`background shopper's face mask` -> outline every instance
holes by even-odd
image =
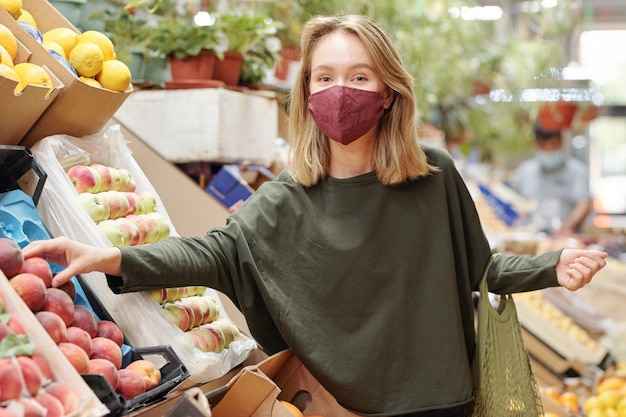
[[[337,85],[309,95],[308,108],[315,122],[322,132],[330,138],[345,145],[350,143],[367,133],[382,116],[384,111],[384,97],[382,93]]]
[[[537,151],[536,157],[542,169],[550,171],[555,170],[560,168],[564,165],[565,161],[565,154],[561,151],[551,152],[541,151]]]

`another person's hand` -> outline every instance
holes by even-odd
[[[33,241],[23,248],[23,252],[24,258],[28,258],[38,256],[65,268],[54,276],[52,284],[55,287],[62,285],[76,275],[94,271],[98,271],[114,275],[121,275],[121,254],[118,248],[113,247],[101,248],[92,246],[71,240],[66,237],[59,237],[49,240],[43,240]]]
[[[596,273],[606,265],[607,253],[601,251],[593,250],[564,249],[561,254],[556,266],[556,272],[559,285],[566,288],[571,291],[577,290],[588,284]]]

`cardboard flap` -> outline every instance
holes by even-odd
[[[280,391],[273,381],[261,372],[252,367],[250,368],[244,368],[243,372],[233,381],[228,391],[216,406],[212,409],[213,417],[245,416],[262,415],[267,416],[271,415],[273,405]],[[253,414],[262,411],[262,414]],[[262,408],[267,408],[267,410],[262,410]]]

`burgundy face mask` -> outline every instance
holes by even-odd
[[[337,85],[309,95],[308,108],[314,120],[321,131],[331,139],[346,145],[366,134],[382,116],[384,112],[384,97],[382,93]]]

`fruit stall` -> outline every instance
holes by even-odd
[[[156,416],[350,416],[288,350],[269,357],[250,335],[244,318],[230,300],[208,287],[186,287],[113,295],[103,273],[79,274],[57,289],[51,282],[62,266],[43,258],[24,259],[20,250],[30,242],[63,236],[98,247],[148,245],[170,236],[195,235],[222,223],[243,197],[227,200],[235,193],[252,194],[254,181],[242,178],[246,166],[266,167],[275,160],[280,114],[275,95],[266,91],[245,91],[240,88],[146,89],[135,88],[129,68],[115,58],[115,45],[96,30],[80,31],[46,0],[22,0],[20,8],[0,8],[0,416],[83,416],[87,417]],[[533,369],[538,378],[547,416],[626,417],[626,314],[621,306],[626,286],[626,264],[615,256],[586,290],[572,295],[555,289],[516,295],[515,299]],[[520,253],[538,253],[553,247],[588,245],[609,250],[620,230],[566,241],[547,240],[514,228],[508,223],[509,208],[524,210],[523,203],[499,192],[497,184],[469,184],[488,234],[499,250]],[[201,187],[177,166],[204,161],[231,163]],[[273,172],[258,168],[256,182],[271,179]]]

